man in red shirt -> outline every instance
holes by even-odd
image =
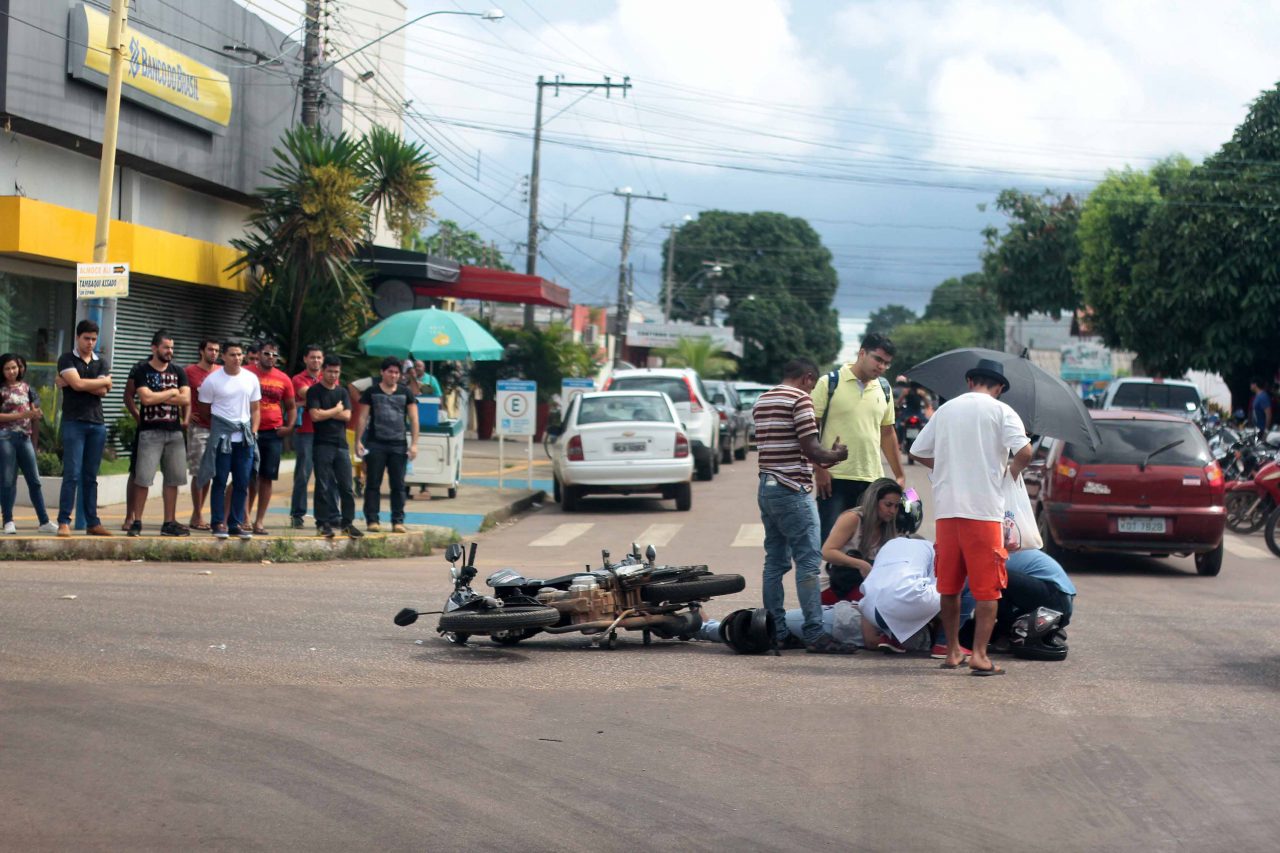
[[[199,360],[185,369],[190,391],[191,403],[186,412],[188,472],[191,478],[192,512],[189,527],[195,530],[209,530],[210,526],[203,520],[203,506],[208,494],[209,484],[199,487],[196,477],[204,454],[211,428],[210,404],[198,402],[198,389],[209,374],[221,368],[216,364],[221,352],[220,342],[212,339],[202,339],[199,346]]]
[[[291,520],[293,529],[303,528],[307,507],[307,488],[313,469],[314,426],[309,410],[301,405],[301,420],[294,435],[295,465],[291,506]],[[324,350],[317,343],[306,346],[303,358],[305,369],[291,378],[296,400],[306,401],[308,389],[319,382],[324,360]]]
[[[256,491],[257,510],[252,532],[257,535],[267,535],[264,523],[272,495],[273,485],[278,478],[284,439],[293,433],[296,414],[296,398],[291,378],[275,366],[279,355],[279,348],[273,341],[263,341],[260,345],[257,364],[245,367],[257,376],[261,388],[260,421],[257,434],[259,459],[256,481],[250,488],[251,498]]]

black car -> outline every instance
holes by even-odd
[[[721,459],[722,464],[731,464],[735,460],[745,460],[750,445],[751,407],[742,401],[732,383],[722,380],[703,381],[710,396],[710,401],[717,409],[719,416]]]

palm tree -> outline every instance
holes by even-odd
[[[721,350],[719,344],[710,337],[680,338],[673,348],[658,351],[668,366],[693,368],[700,376],[708,379],[721,378],[731,375],[737,371],[737,364],[733,359],[720,355]]]
[[[384,128],[376,127],[363,139],[344,134],[333,135],[320,128],[296,127],[287,131],[275,154],[277,162],[264,173],[273,183],[257,191],[259,206],[248,218],[246,236],[230,241],[243,254],[231,269],[250,270],[252,299],[247,319],[255,332],[273,337],[293,367],[304,344],[315,342],[327,348],[344,343],[360,332],[370,319],[369,295],[364,273],[351,262],[371,237],[374,223],[380,215],[400,235],[417,229],[428,212],[427,203],[434,193],[433,163],[419,144],[406,142]]]

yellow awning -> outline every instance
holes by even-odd
[[[248,288],[242,274],[233,275],[225,271],[239,255],[234,248],[113,219],[110,228],[108,260],[114,263],[129,263],[134,274],[223,288],[243,292]],[[91,261],[96,217],[89,213],[19,196],[0,196],[0,253],[33,260],[71,264]]]

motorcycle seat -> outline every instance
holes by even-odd
[[[587,573],[583,572],[574,572],[574,573],[554,578],[546,579],[526,578],[518,576],[508,576],[490,585],[496,588],[521,587],[534,586],[538,587],[568,585],[574,578]]]

